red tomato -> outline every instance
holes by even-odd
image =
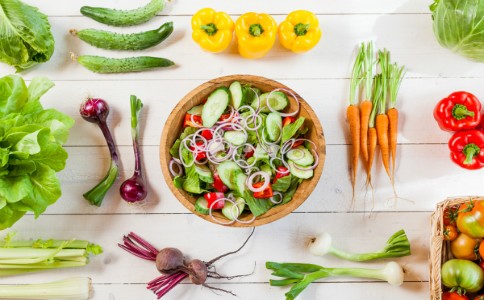
[[[484,243],[482,240],[479,245],[478,251],[481,258],[481,262],[483,262],[484,260]]]
[[[484,300],[484,295],[479,295],[477,296],[472,300]]]
[[[208,203],[208,207],[212,209],[222,209],[224,206],[224,201],[222,200],[215,202],[217,200],[225,197],[223,193],[219,192],[209,192],[204,195],[204,197],[207,201]]]
[[[468,235],[474,238],[480,238],[484,237],[484,201],[472,200],[462,204],[459,208],[457,219],[457,227],[459,231]]]
[[[278,166],[280,167],[277,167],[275,179],[274,179],[273,183],[276,183],[278,179],[289,175],[290,174],[289,169],[283,166]]]
[[[473,261],[477,259],[477,248],[480,241],[469,236],[463,233],[461,233],[455,240],[451,242],[451,251],[454,257],[461,259],[465,259]]]
[[[291,148],[295,148],[303,144],[304,142],[304,140],[296,140],[292,146]]]
[[[202,120],[201,116],[189,114],[187,113],[185,114],[184,123],[184,127],[198,127],[202,126]]]
[[[197,152],[197,154],[195,158],[197,161],[201,161],[206,158],[206,152],[204,151],[199,151],[201,152]],[[197,141],[196,144],[198,146],[202,146],[205,144],[201,141]],[[193,151],[194,151],[195,148],[191,146],[191,147],[188,148]]]
[[[446,225],[444,229],[443,235],[444,233],[444,239],[448,241],[452,241],[456,239],[458,235],[458,233],[457,228],[453,225]]]
[[[252,158],[255,152],[254,150],[251,150],[245,153],[245,155],[246,159],[250,158],[251,156]]]
[[[282,125],[283,127],[287,125],[295,122],[296,120],[296,118],[294,117],[285,117],[283,120]]]
[[[442,300],[468,300],[470,299],[466,296],[462,294],[463,295],[460,295],[456,292],[446,292],[442,294]]]
[[[213,138],[213,134],[212,131],[207,129],[208,130],[202,130],[201,135],[201,137],[202,135],[205,139],[210,140]]]
[[[228,191],[228,187],[224,184],[218,174],[219,173],[214,172],[213,175],[214,180],[213,187],[219,192],[224,193]]]
[[[273,192],[271,184],[269,183],[267,187],[262,191],[253,193],[254,198],[261,199],[269,198],[273,196]],[[265,183],[263,182],[259,182],[252,185],[255,188],[259,188]]]
[[[458,211],[458,207],[452,206],[448,206],[444,211],[443,217],[443,221],[444,225],[455,225],[457,217]]]

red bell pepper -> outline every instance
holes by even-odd
[[[223,183],[218,173],[214,172],[213,175],[214,180],[213,185],[214,188],[219,192],[224,193],[228,191],[228,187]]]
[[[205,151],[197,151],[196,157],[194,158],[198,161],[201,161],[207,157]],[[199,147],[197,148],[202,148],[199,146],[203,146],[204,144],[205,143],[201,141],[197,141],[196,144]],[[192,151],[196,150],[195,149],[195,147],[191,146],[188,148]]]
[[[460,131],[455,133],[450,139],[448,144],[451,151],[451,158],[455,163],[464,168],[469,169],[479,169],[484,167],[484,133],[478,130],[469,130],[465,131]]]
[[[247,159],[254,156],[255,151],[253,149],[249,150],[251,151],[245,152],[245,158]]]
[[[204,195],[205,200],[206,198],[208,204],[208,208],[215,209],[222,209],[224,206],[224,202],[226,201],[221,200],[216,202],[216,200],[220,199],[225,197],[223,193],[219,192],[209,192],[205,194]]]
[[[474,129],[480,123],[481,117],[480,111],[481,109],[481,103],[473,94],[461,91],[459,92],[454,92],[447,97],[439,101],[434,110],[434,117],[441,129],[447,131],[454,131]]]
[[[295,122],[296,120],[296,118],[294,117],[288,116],[290,117],[285,117],[283,120],[282,125],[283,127],[287,125]]]
[[[276,174],[273,183],[276,183],[278,179],[289,175],[290,174],[289,169],[283,166],[278,166],[276,170]]]
[[[197,115],[194,115],[186,113],[185,115],[184,122],[184,127],[201,127],[202,125],[202,120],[201,116]]]
[[[255,192],[253,193],[253,197],[259,199],[264,199],[269,198],[273,196],[273,192],[271,184],[269,183],[267,187],[263,190],[259,192]],[[255,188],[259,188],[265,183],[263,182],[256,182],[258,183],[254,183],[253,186]]]
[[[213,138],[213,134],[211,130],[207,129],[206,130],[202,130],[201,135],[201,137],[202,135],[205,139],[210,140]]]
[[[292,146],[291,148],[295,148],[303,144],[304,144],[304,140],[300,139],[298,140],[296,140]]]

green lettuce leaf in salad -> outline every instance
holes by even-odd
[[[68,155],[63,146],[68,137],[69,130],[75,122],[70,117],[54,109],[44,109],[39,100],[53,85],[52,81],[45,78],[34,78],[28,87],[20,76],[10,75],[0,79],[0,230],[10,227],[22,217],[26,212],[33,212],[37,217],[45,211],[48,206],[56,202],[61,195],[60,182],[55,173],[64,169]]]
[[[440,45],[473,60],[484,62],[484,1],[480,0],[434,0],[434,3],[429,7],[432,12],[433,26],[434,34]]]
[[[292,176],[290,185],[286,192],[284,193],[282,202],[283,204],[287,203],[292,200],[292,198],[294,195],[299,185],[303,180],[298,178],[294,176]]]
[[[18,0],[2,0],[0,3],[0,61],[13,66],[19,71],[24,70],[49,60],[54,52],[54,40],[49,22],[46,15],[42,13],[35,7],[26,4]],[[17,98],[20,102],[21,97]]]
[[[282,132],[281,144],[282,143],[284,143],[293,137],[298,131],[304,123],[305,119],[304,117],[299,117],[295,122],[287,125],[283,127]]]
[[[289,188],[290,188],[293,176],[290,174],[289,174],[285,176],[277,179],[277,181],[272,185],[272,189],[275,191],[280,191],[278,192],[286,193]]]

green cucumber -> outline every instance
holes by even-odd
[[[80,10],[81,14],[104,24],[115,26],[130,26],[145,23],[155,16],[158,12],[162,11],[165,5],[165,0],[151,0],[149,3],[142,7],[130,10],[121,10],[99,7],[83,6]]]
[[[111,58],[99,56],[86,55],[77,56],[77,61],[83,66],[91,71],[98,73],[116,73],[137,72],[160,67],[168,67],[174,65],[174,62],[164,58],[145,56],[122,58]]]
[[[231,144],[237,146],[239,146],[247,142],[247,136],[244,132],[238,131],[226,131],[224,134],[224,139]]]
[[[198,105],[191,108],[191,109],[186,112],[189,114],[196,115],[200,115],[202,114],[203,106],[204,105]]]
[[[236,219],[241,215],[245,208],[245,201],[243,198],[237,197],[234,202],[234,203],[227,201],[225,203],[223,208],[222,209],[222,214],[228,219],[232,221]],[[237,208],[234,207],[236,206]]]
[[[280,138],[282,127],[282,118],[279,112],[272,112],[267,115],[265,122],[265,131],[267,134],[268,139],[273,142],[274,142]]]
[[[290,173],[294,176],[298,178],[304,179],[308,179],[312,177],[314,173],[313,170],[301,170],[296,167],[297,165],[293,161],[289,160],[288,159],[289,170],[290,168]]]
[[[229,87],[229,88],[231,95],[231,105],[236,109],[237,109],[245,103],[245,95],[246,91],[238,81],[234,81]]]
[[[224,87],[219,87],[209,95],[207,101],[203,107],[202,112],[202,119],[204,127],[212,127],[219,119],[227,107],[230,101],[230,92],[228,88]]]
[[[196,173],[199,175],[200,180],[205,182],[208,183],[213,183],[214,181],[214,179],[211,170],[205,165],[194,164]]]
[[[232,182],[235,186],[236,187],[236,191],[241,195],[243,195],[246,189],[247,174],[246,176],[241,170],[236,172],[235,172],[232,177]]]
[[[197,199],[194,206],[195,211],[201,214],[208,215],[209,213],[208,203],[206,199],[202,196]]]
[[[295,163],[300,166],[304,166],[306,167],[312,165],[314,162],[314,158],[310,151],[306,148],[302,146],[295,147],[297,148],[291,150],[286,154],[287,158],[291,160]]]
[[[232,190],[236,190],[236,186],[233,179],[236,175],[238,172],[242,173],[242,171],[240,167],[233,161],[228,160],[222,162],[216,167],[218,175],[222,181],[228,188]]]
[[[265,93],[259,96],[260,102],[260,111],[266,113],[272,112],[271,111],[267,105],[269,101],[269,103],[273,110],[280,111],[284,110],[287,106],[289,103],[289,101],[287,97],[284,93],[279,91],[274,91],[276,92],[271,92]],[[259,104],[256,98],[252,103],[251,106],[255,109],[257,109]],[[270,98],[267,97],[270,95]]]
[[[117,50],[143,50],[157,45],[166,39],[173,31],[173,22],[167,22],[157,29],[138,33],[125,34],[95,29],[70,30],[71,34],[76,35],[83,41],[93,46],[104,49]]]

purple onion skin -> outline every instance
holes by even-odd
[[[89,98],[81,105],[80,109],[80,113],[83,118],[84,119],[89,122],[95,123],[106,122],[110,110],[107,102],[102,99],[96,98]]]
[[[130,203],[133,203],[141,201],[145,199],[147,195],[147,191],[145,186],[144,181],[141,177],[135,175],[130,178],[122,183],[120,190],[121,197],[126,201]]]

